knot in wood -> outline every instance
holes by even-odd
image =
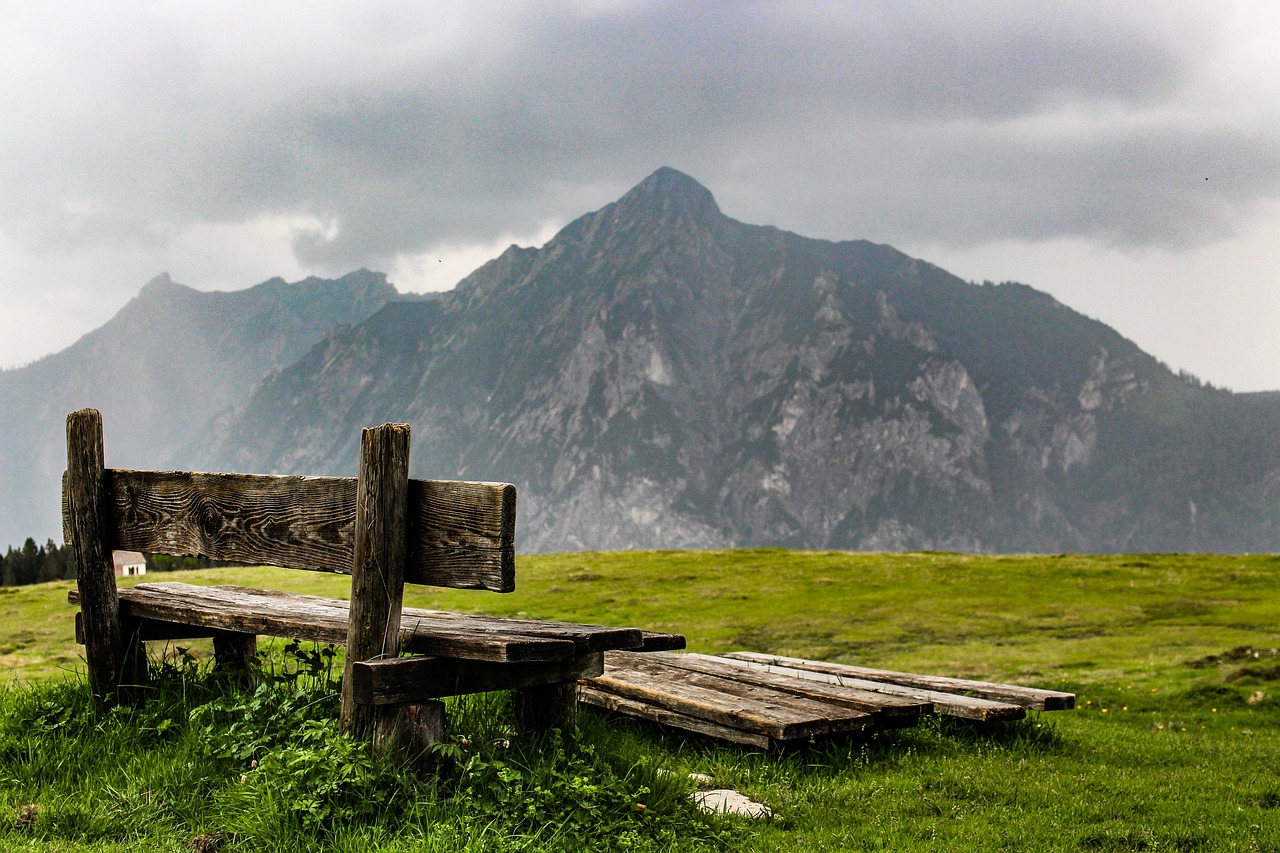
[[[200,532],[204,539],[211,542],[216,541],[221,537],[226,526],[225,516],[218,506],[206,495],[201,494],[196,497],[195,515]]]

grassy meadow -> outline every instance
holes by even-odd
[[[510,744],[501,697],[459,701],[439,780],[414,782],[343,752],[324,725],[287,714],[326,707],[323,698],[223,699],[188,659],[166,667],[175,690],[145,708],[94,721],[85,702],[65,582],[0,590],[0,672],[9,686],[0,695],[0,848],[42,850],[187,849],[202,834],[220,849],[443,850],[635,849],[640,850],[1280,850],[1280,556],[975,556],[937,553],[883,554],[751,551],[590,553],[520,557],[518,592],[506,596],[411,587],[406,605],[635,626],[686,633],[691,650],[712,653],[743,649],[1069,690],[1078,693],[1078,708],[990,730],[944,721],[767,756],[584,711],[577,743]],[[277,569],[248,568],[179,573],[149,579],[242,584],[345,596],[346,578]],[[768,823],[700,816],[685,801],[695,770],[772,806],[778,817]],[[353,767],[352,778],[328,780],[334,765]],[[258,718],[275,735],[244,734]],[[374,814],[360,811],[373,798],[386,805]]]

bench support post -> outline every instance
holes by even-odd
[[[374,721],[374,748],[381,754],[395,753],[405,759],[417,770],[428,773],[432,768],[433,757],[430,752],[431,745],[443,740],[446,722],[445,706],[442,701],[429,700],[420,704],[383,706]]]
[[[522,734],[539,732],[559,728],[567,734],[572,733],[576,724],[577,702],[577,683],[576,681],[525,687],[515,691],[514,708],[517,732]]]
[[[257,648],[257,636],[252,634],[224,631],[213,632],[213,645],[216,669],[227,674],[231,678],[246,686],[252,683],[253,676],[253,666],[256,660]]]
[[[388,424],[363,430],[357,480],[351,598],[341,703],[341,730],[358,738],[374,734],[376,749],[388,748],[399,730],[397,720],[401,712],[395,707],[377,708],[356,703],[352,690],[352,667],[355,662],[398,657],[400,650],[399,636],[407,546],[408,470],[410,428],[404,424]]]
[[[95,409],[86,409],[69,414],[67,421],[67,512],[64,525],[64,538],[71,547],[77,568],[77,578],[84,628],[86,656],[90,686],[96,701],[101,704],[118,695],[125,673],[125,640],[122,631],[111,549],[106,537],[110,529],[105,498],[103,434],[101,414]]]

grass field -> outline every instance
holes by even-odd
[[[416,588],[407,592],[406,605],[640,626],[685,633],[692,651],[744,649],[1073,690],[1080,706],[991,732],[945,723],[769,756],[666,733],[647,725],[584,714],[583,731],[594,757],[570,751],[555,768],[528,756],[525,774],[580,782],[555,802],[582,810],[582,788],[650,790],[642,832],[634,816],[612,812],[621,830],[588,839],[540,834],[537,823],[478,822],[458,803],[431,814],[411,811],[382,823],[286,832],[288,807],[277,825],[224,808],[240,770],[212,764],[192,784],[208,810],[146,809],[158,834],[139,835],[138,824],[103,812],[82,827],[57,815],[84,808],[83,798],[121,799],[83,786],[37,756],[41,744],[9,725],[9,753],[27,758],[0,774],[0,847],[7,849],[186,849],[199,832],[224,829],[242,840],[230,849],[557,849],[576,846],[605,849],[624,837],[631,849],[826,850],[1280,850],[1280,556],[989,557],[948,554],[853,554],[756,550],[716,552],[651,552],[530,556],[519,559],[519,592],[506,596]],[[43,685],[75,675],[78,654],[63,584],[0,590],[0,666],[10,683]],[[693,785],[655,774],[657,769],[704,772],[775,807],[780,817],[769,823],[700,819],[686,808],[683,796]],[[153,577],[204,583],[237,583],[343,596],[346,579],[276,569],[228,569]],[[117,749],[84,772],[121,796],[146,790],[148,770],[122,768]],[[30,691],[13,688],[4,695],[11,718],[22,720]],[[423,827],[454,827],[453,845]],[[573,826],[571,813],[555,813],[545,825]],[[45,805],[35,820],[20,819],[27,804]]]

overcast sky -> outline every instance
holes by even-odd
[[[1019,280],[1111,325],[1169,364],[1238,390],[1280,389],[1280,6],[1258,2],[907,2],[475,2],[74,2],[3,0],[0,61],[0,366],[16,366],[62,348],[109,318],[161,271],[196,289],[240,289],[274,276],[337,275],[362,266],[385,271],[401,290],[444,289],[513,242],[536,246],[574,217],[612,201],[660,165],[678,167],[707,186],[729,216],[817,237],[883,241],[971,280]]]

